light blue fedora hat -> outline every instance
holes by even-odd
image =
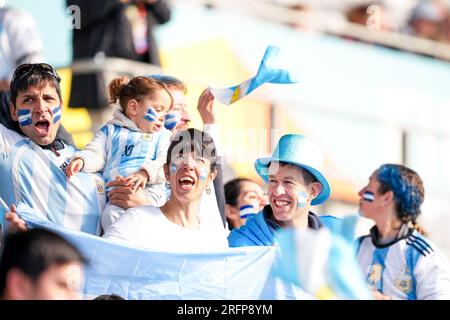
[[[288,134],[281,137],[271,157],[269,158],[258,158],[255,163],[255,168],[257,172],[264,181],[268,184],[268,169],[271,162],[275,161],[279,161],[292,164],[300,167],[306,170],[312,174],[322,186],[322,190],[317,197],[311,201],[311,205],[319,205],[326,201],[330,195],[330,187],[328,182],[322,173],[324,164],[324,157],[322,152],[313,140],[302,135],[294,134]]]

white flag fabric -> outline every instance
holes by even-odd
[[[210,90],[216,99],[225,104],[229,105],[246,96],[264,83],[287,84],[297,83],[298,82],[294,77],[290,71],[278,67],[280,61],[277,58],[280,49],[278,47],[268,46],[263,57],[256,75],[238,85],[227,88],[218,89],[216,88],[210,88]]]

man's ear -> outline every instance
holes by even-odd
[[[31,279],[25,274],[17,268],[13,268],[7,273],[6,279],[5,294],[7,294],[10,299],[19,300],[28,300],[33,299],[33,284]]]
[[[315,198],[319,195],[323,188],[321,183],[319,182],[312,182],[310,185],[310,194],[311,200]]]
[[[13,104],[10,102],[9,106],[10,110],[10,114],[12,119],[17,122],[18,120],[18,116],[17,111]]]

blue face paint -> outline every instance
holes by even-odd
[[[170,130],[174,129],[177,125],[180,119],[180,118],[179,114],[175,113],[169,113],[165,115],[165,120],[164,125],[166,129]]]
[[[256,210],[255,209],[252,205],[244,205],[239,208],[240,216],[241,219],[245,219],[252,215],[257,214]]]
[[[148,107],[147,113],[145,114],[144,119],[150,122],[154,122],[158,119],[158,115],[157,114],[153,107]]]
[[[52,112],[53,114],[53,124],[54,124],[60,120],[61,119],[62,111],[61,106],[56,106],[58,107],[53,108]]]
[[[176,172],[177,168],[178,167],[174,164],[171,164],[170,167],[170,173],[172,173],[172,174]]]
[[[31,110],[25,109],[21,109],[23,110],[18,110],[18,119],[20,126],[27,126],[32,124],[32,117]]]
[[[374,200],[374,193],[369,191],[365,191],[367,192],[364,192],[362,196],[363,200],[370,202],[373,202]]]
[[[206,180],[208,173],[208,169],[204,167],[200,169],[199,179],[203,181],[204,180]]]
[[[298,208],[302,208],[306,207],[307,201],[307,199],[308,195],[303,191],[299,191],[297,194],[297,206]]]

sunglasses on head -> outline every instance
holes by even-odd
[[[61,79],[57,73],[51,65],[44,63],[37,63],[33,64],[27,63],[28,64],[23,64],[17,67],[15,70],[12,78],[12,82],[13,82],[27,75],[36,70],[40,72],[42,72],[48,74],[56,79],[58,83],[59,83]]]

